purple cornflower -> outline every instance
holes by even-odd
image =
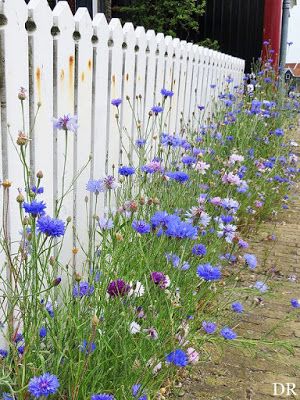
[[[120,167],[118,171],[120,175],[128,177],[129,176],[133,175],[135,172],[135,168],[130,166],[124,166]]]
[[[130,290],[131,289],[130,285],[125,282],[125,281],[121,279],[116,279],[118,280],[112,281],[110,282],[107,288],[107,292],[110,296],[111,297],[115,297],[119,296],[122,297],[126,295]]]
[[[207,263],[198,266],[197,271],[198,276],[202,278],[207,281],[211,281],[218,280],[221,278],[221,272],[217,267],[213,267],[211,264]]]
[[[134,397],[138,397],[138,400],[147,400],[147,396],[144,391],[141,391],[141,384],[136,384],[132,386],[132,396]]]
[[[115,397],[112,395],[103,393],[101,394],[95,394],[91,396],[91,400],[115,400]]]
[[[291,304],[293,308],[300,308],[300,300],[299,300],[295,298],[291,299]]]
[[[50,216],[43,216],[37,220],[37,227],[38,231],[45,234],[46,236],[51,237],[59,237],[64,235],[65,231],[65,225],[63,221],[58,219],[51,218]]]
[[[169,286],[169,278],[163,273],[161,272],[155,271],[150,274],[150,279],[157,285],[161,288],[164,289]]]
[[[153,106],[151,109],[152,112],[156,114],[154,115],[158,115],[158,114],[163,112],[163,107],[159,106]]]
[[[223,338],[228,340],[232,340],[236,339],[237,335],[233,330],[228,327],[224,327],[220,332],[221,336],[225,337]]]
[[[96,180],[90,179],[86,185],[86,190],[97,195],[101,192],[105,191],[104,190],[104,188],[103,181],[99,179],[100,180]]]
[[[31,395],[37,398],[43,397],[47,397],[52,394],[56,393],[60,385],[58,379],[55,375],[51,375],[50,373],[46,373],[42,375],[37,377],[34,377],[29,381],[28,390]]]
[[[192,253],[193,255],[202,256],[206,255],[207,251],[205,245],[201,244],[195,244],[192,249]]]
[[[102,182],[104,186],[107,190],[113,190],[119,187],[119,184],[113,176],[109,175],[102,180]]]
[[[115,98],[117,99],[112,99],[111,102],[112,105],[117,107],[122,103],[122,99],[120,98]]]
[[[176,350],[168,354],[165,358],[167,363],[172,363],[176,366],[181,367],[185,367],[188,363],[188,359],[187,355],[184,351],[180,349],[176,349]]]
[[[100,217],[99,220],[99,227],[103,230],[109,230],[113,228],[114,227],[114,223],[112,219],[107,217]]]
[[[87,282],[83,281],[82,282],[76,283],[73,288],[73,296],[76,297],[82,297],[91,295],[94,291],[94,287]]]
[[[199,105],[196,107],[201,111],[205,109],[205,106]]]
[[[245,255],[244,253],[244,258],[247,265],[248,265],[250,269],[255,269],[257,265],[257,260],[254,254],[250,254],[246,253]]]
[[[242,313],[244,310],[243,306],[242,304],[238,302],[233,302],[235,303],[232,303],[231,307],[234,312],[238,313]]]
[[[78,128],[78,119],[76,115],[72,116],[69,114],[68,114],[57,119],[53,119],[53,125],[55,129],[59,129],[60,130],[76,132]]]
[[[168,90],[164,88],[162,89],[161,90],[161,91],[162,96],[166,97],[164,98],[171,97],[174,95],[174,92],[170,90]]]
[[[203,321],[202,323],[202,327],[205,331],[207,334],[211,334],[215,333],[216,329],[217,329],[217,325],[214,323],[213,322],[209,322]]]
[[[150,224],[149,224],[142,220],[134,220],[132,224],[132,228],[137,232],[141,234],[146,234],[150,233],[151,229]]]
[[[43,187],[39,187],[33,186],[29,189],[34,193],[36,194],[40,194],[44,193],[44,189]]]
[[[26,202],[23,203],[23,207],[26,213],[30,214],[34,217],[38,216],[39,215],[43,215],[45,212],[46,204],[42,201],[39,202],[34,200],[30,203],[26,203]]]

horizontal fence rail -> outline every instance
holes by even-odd
[[[194,44],[139,27],[135,29],[131,23],[126,23],[123,27],[118,19],[112,19],[108,24],[103,14],[96,14],[92,21],[87,8],[79,8],[74,17],[66,1],[59,1],[52,12],[46,0],[31,0],[28,5],[22,0],[1,0],[0,5],[0,45],[1,155],[0,172],[1,179],[11,181],[10,195],[12,199],[6,208],[7,196],[3,196],[1,205],[5,212],[0,215],[1,229],[5,226],[13,248],[15,241],[20,240],[19,206],[15,200],[17,189],[23,185],[23,178],[15,145],[18,131],[30,132],[30,165],[35,174],[39,170],[43,171],[44,200],[47,204],[47,213],[52,216],[60,184],[65,144],[64,134],[53,129],[52,118],[70,114],[78,115],[79,130],[69,137],[65,184],[68,188],[82,166],[88,164],[79,177],[73,190],[67,195],[62,211],[62,218],[72,217],[74,228],[67,236],[62,258],[66,264],[73,257],[71,249],[76,246],[76,234],[84,244],[87,240],[85,190],[87,180],[113,173],[120,163],[126,163],[126,154],[120,151],[120,139],[129,151],[130,143],[126,135],[121,139],[115,116],[115,108],[111,106],[111,99],[119,98],[123,99],[119,120],[121,127],[126,127],[133,140],[136,134],[133,113],[138,113],[140,121],[145,124],[150,108],[163,100],[159,90],[165,88],[174,91],[174,97],[167,99],[166,107],[171,106],[168,122],[168,133],[178,133],[181,118],[187,121],[196,110],[198,105],[206,105],[224,89],[226,76],[232,76],[231,87],[241,84],[244,70],[244,61]],[[20,87],[25,87],[28,95],[24,110],[25,118],[23,122],[18,94]],[[9,280],[9,270],[2,252],[0,259],[2,272],[6,268]]]

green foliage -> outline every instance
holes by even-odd
[[[183,39],[189,40],[191,34],[199,32],[199,17],[204,14],[206,1],[202,0],[198,2],[194,0],[183,0],[179,1],[175,0],[150,1],[144,0],[134,0],[130,6],[115,7],[114,10],[122,15],[121,19],[133,22],[133,24],[137,26],[139,25],[143,26],[147,29],[153,29],[157,32],[162,32],[173,37],[177,36]]]
[[[201,46],[209,48],[213,50],[220,50],[220,46],[218,41],[217,40],[213,40],[209,38],[207,38],[197,43]]]

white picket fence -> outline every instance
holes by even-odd
[[[115,109],[110,105],[113,98],[122,98],[120,124],[128,128],[130,134],[135,135],[132,112],[126,99],[127,95],[133,104],[136,97],[140,96],[138,111],[142,122],[146,121],[150,108],[162,101],[160,90],[164,87],[174,91],[174,97],[168,100],[167,108],[171,104],[169,123],[169,134],[178,132],[181,115],[187,120],[197,109],[197,105],[206,105],[224,89],[226,76],[234,78],[231,86],[241,84],[244,70],[244,61],[236,58],[149,30],[126,23],[123,27],[118,19],[114,19],[108,24],[103,14],[97,14],[92,21],[86,8],[80,8],[73,17],[67,2],[61,0],[52,12],[45,0],[31,0],[27,6],[23,0],[0,0],[0,87],[1,109],[1,137],[2,159],[0,165],[0,178],[11,180],[9,212],[9,230],[13,241],[19,239],[18,205],[15,199],[18,187],[23,188],[23,178],[17,154],[14,148],[18,132],[22,127],[21,107],[17,95],[21,86],[28,90],[28,99],[25,103],[25,123],[27,133],[32,129],[30,147],[30,163],[34,171],[42,170],[44,174],[43,183],[45,190],[43,198],[47,204],[47,213],[51,216],[60,184],[64,149],[64,134],[53,129],[52,118],[70,113],[78,115],[79,128],[77,133],[69,136],[69,155],[67,165],[66,186],[70,183],[80,167],[91,157],[91,162],[78,179],[75,189],[67,196],[61,217],[71,216],[82,242],[87,240],[86,220],[85,187],[89,178],[98,178],[113,171],[113,165],[118,166],[120,161],[120,137],[115,118]],[[66,261],[72,258],[71,250],[76,241],[71,229],[67,236],[64,257]],[[34,126],[34,119],[39,103],[41,106]],[[5,258],[2,252],[0,258],[2,269]],[[210,84],[215,84],[217,88],[211,89]],[[0,220],[2,228],[2,211]]]

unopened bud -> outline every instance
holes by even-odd
[[[153,199],[151,198],[149,198],[147,202],[147,205],[152,205],[153,203]]]
[[[51,256],[49,260],[49,264],[52,266],[56,265],[55,264],[55,260],[56,261],[54,256]]]
[[[39,170],[36,175],[36,176],[38,179],[42,179],[43,177],[43,172],[40,170]]]
[[[24,100],[26,99],[26,92],[25,88],[21,87],[18,94],[18,98],[23,101]]]
[[[69,223],[70,223],[72,219],[71,215],[70,217],[69,215],[66,220],[68,224]]]
[[[153,202],[155,205],[159,205],[160,204],[160,200],[156,197],[154,199],[153,197]]]
[[[29,140],[24,132],[20,131],[19,132],[18,137],[16,142],[19,146],[26,145],[28,141]]]
[[[139,200],[140,205],[144,205],[145,203],[145,198],[143,197],[142,196]]]
[[[7,189],[7,188],[11,187],[12,183],[8,180],[7,179],[2,182],[2,186]]]
[[[19,194],[16,199],[19,204],[20,202],[20,204],[24,202],[24,200],[25,200],[23,195],[20,193]]]
[[[58,286],[61,282],[61,277],[56,277],[58,278],[55,278],[53,282],[53,286]]]
[[[75,247],[72,249],[72,253],[75,255],[78,253],[79,249]]]
[[[82,276],[77,272],[75,272],[74,277],[74,278],[76,282],[80,282],[82,278]]]

